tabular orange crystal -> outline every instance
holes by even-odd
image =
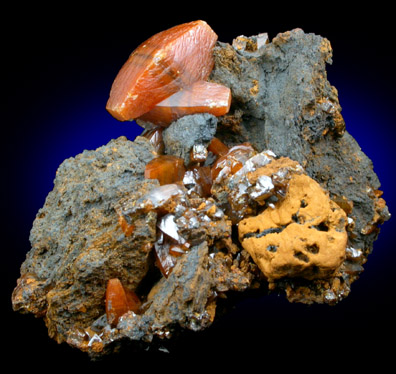
[[[239,170],[240,170],[246,161],[255,154],[255,151],[249,143],[244,143],[233,147],[224,155],[218,158],[214,165],[212,166],[211,171],[213,182],[221,174],[225,176],[235,174]]]
[[[153,146],[156,153],[159,154],[163,154],[164,150],[164,146],[163,137],[162,133],[165,127],[157,126],[151,129],[147,129],[140,135],[143,137],[147,138]]]
[[[145,178],[150,179],[157,179],[161,185],[169,184],[177,182],[182,180],[185,172],[184,160],[180,157],[169,155],[160,155],[159,157],[155,158],[148,163],[147,164],[145,170]]]
[[[132,291],[125,289],[118,278],[114,278],[109,280],[107,284],[106,295],[106,314],[108,322],[113,327],[117,325],[120,317],[129,311],[137,312],[139,310],[141,303],[139,299],[136,294]]]
[[[183,116],[191,114],[202,113],[209,113],[218,116],[224,115],[229,111],[231,103],[231,91],[228,87],[215,83],[203,81],[199,81],[194,83],[189,87],[177,92],[159,103],[151,110],[139,118],[144,121],[163,126],[167,126],[174,121]]]
[[[229,149],[226,145],[217,138],[215,137],[213,137],[207,148],[207,150],[213,153],[214,155],[219,156],[223,156],[228,153]]]
[[[115,118],[121,121],[130,120],[138,117],[152,109],[155,105],[183,88],[191,86],[194,82],[207,79],[214,65],[213,48],[217,40],[217,36],[206,22],[198,20],[176,26],[156,34],[140,45],[130,56],[117,75],[112,86],[106,108]]]
[[[183,182],[190,192],[196,192],[199,196],[204,197],[208,197],[211,195],[212,179],[211,174],[211,170],[209,166],[197,166],[193,167],[186,171],[185,176],[184,174]]]

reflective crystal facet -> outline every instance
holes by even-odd
[[[151,110],[140,117],[141,120],[163,126],[167,126],[174,121],[183,116],[191,114],[202,113],[209,113],[217,116],[221,116],[225,114],[229,111],[231,103],[231,91],[229,88],[219,84],[203,81],[199,81],[192,84],[191,86],[177,92],[160,102]]]
[[[132,291],[125,289],[118,278],[113,278],[108,281],[106,291],[106,314],[108,322],[111,326],[116,326],[118,322],[120,317],[129,311],[137,312],[139,309],[141,304],[139,299],[136,294]]]
[[[166,155],[160,155],[160,156],[152,160],[146,165],[145,172],[145,178],[150,179],[157,179],[161,185],[171,184],[182,180],[185,172],[184,162],[182,158],[176,156]]]
[[[124,121],[134,119],[153,109],[158,103],[185,87],[189,87],[194,82],[207,79],[213,67],[213,48],[217,40],[217,36],[205,21],[194,21],[189,23],[178,25],[154,35],[140,45],[130,56],[117,75],[113,83],[106,108],[117,120]]]
[[[234,174],[243,167],[244,163],[251,157],[256,153],[255,151],[249,143],[243,143],[243,144],[232,147],[227,153],[219,158],[212,167],[212,179],[215,180],[218,178],[222,179],[230,175]]]
[[[153,146],[155,151],[158,155],[160,155],[164,153],[164,145],[162,133],[164,129],[164,128],[160,126],[156,126],[151,129],[147,129],[140,135],[148,139]]]

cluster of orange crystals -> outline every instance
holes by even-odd
[[[206,149],[203,145],[194,146],[190,155],[190,165],[185,165],[183,159],[170,155],[164,155],[164,144],[162,140],[163,129],[182,116],[200,113],[209,113],[215,116],[222,116],[229,111],[231,103],[231,90],[227,87],[207,81],[214,65],[213,50],[218,37],[205,21],[196,21],[172,27],[153,36],[139,46],[130,56],[119,72],[113,83],[106,108],[111,115],[121,121],[137,119],[155,125],[151,130],[146,130],[142,135],[149,139],[155,149],[157,157],[147,164],[144,175],[148,179],[157,179],[162,187],[151,193],[147,210],[154,209],[158,216],[158,238],[154,246],[157,264],[163,275],[167,278],[177,259],[194,244],[179,236],[176,229],[173,215],[163,209],[167,200],[182,196],[187,187],[189,192],[203,198],[210,196],[212,181],[220,171],[218,164],[226,160],[230,150],[215,137]],[[130,310],[138,314],[141,303],[137,295],[123,286],[118,278],[108,280],[106,295],[106,308],[107,320],[112,326],[116,326],[121,316]],[[198,221],[204,216],[203,225],[210,217],[215,220],[223,217],[223,213],[212,203],[208,201],[196,208],[201,211],[193,217]],[[132,235],[135,228],[119,211],[119,220],[120,226],[126,236]],[[209,153],[218,159],[213,165],[204,165]],[[233,162],[232,171],[238,170],[238,161]],[[187,208],[185,215],[192,214]]]
[[[155,179],[159,181],[160,186],[153,189],[136,201],[127,200],[125,205],[116,208],[119,216],[120,227],[126,236],[133,235],[135,229],[134,218],[153,211],[157,216],[157,239],[154,245],[156,264],[163,276],[168,277],[180,256],[186,253],[192,246],[197,244],[195,240],[200,229],[211,234],[215,240],[216,235],[222,236],[229,228],[226,223],[224,212],[216,206],[212,197],[212,183],[218,183],[221,179],[235,174],[255,152],[248,142],[229,148],[217,138],[213,138],[204,151],[200,149],[199,155],[203,153],[208,156],[197,162],[197,154],[192,150],[189,164],[185,165],[182,158],[160,154],[146,165],[145,174],[146,179]],[[111,300],[107,293],[106,300],[108,319],[116,322],[120,316],[131,310],[138,314],[140,303],[135,301],[131,307],[129,294],[117,283],[118,293],[115,297],[117,301]]]

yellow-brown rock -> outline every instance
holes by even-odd
[[[286,277],[302,277],[310,280],[326,278],[334,275],[344,260],[347,241],[347,217],[345,213],[337,204],[332,201],[318,183],[305,174],[294,174],[290,180],[287,194],[284,199],[269,207],[257,216],[246,218],[239,223],[239,237],[243,247],[247,250],[266,277],[271,281]]]

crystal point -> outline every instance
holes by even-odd
[[[124,288],[121,282],[118,278],[113,278],[108,281],[106,291],[106,314],[108,323],[112,326],[116,326],[118,322],[120,317],[129,311],[137,312],[140,307],[140,301],[136,294],[133,291],[127,290]]]

